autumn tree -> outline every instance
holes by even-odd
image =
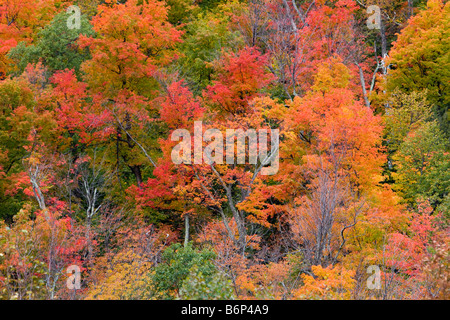
[[[0,121],[1,125],[0,134],[0,161],[1,171],[0,180],[1,218],[10,221],[12,217],[22,206],[20,192],[14,185],[15,181],[20,175],[22,171],[21,159],[26,155],[26,150],[22,147],[28,144],[27,140],[31,127],[31,122],[34,117],[32,113],[32,109],[35,104],[33,93],[26,81],[14,80],[6,80],[1,82],[0,87],[0,96],[1,94],[0,107],[1,112]]]
[[[435,118],[439,121],[441,128],[448,137],[448,115],[449,101],[448,89],[449,65],[449,33],[450,28],[448,18],[450,7],[449,3],[437,0],[429,0],[426,8],[410,19],[407,26],[401,32],[390,53],[386,63],[391,66],[386,79],[388,92],[392,92],[396,89],[407,92],[427,90],[427,98],[430,104],[433,104]]]
[[[294,239],[300,243],[306,261],[313,265],[327,266],[336,263],[347,241],[347,235],[360,219],[366,209],[366,202],[372,195],[374,184],[381,180],[381,166],[384,158],[380,150],[382,128],[380,118],[373,115],[372,111],[355,99],[355,95],[348,87],[350,76],[348,69],[338,60],[332,60],[319,68],[312,91],[304,99],[296,98],[290,106],[294,116],[287,121],[288,138],[282,152],[283,158],[288,159],[285,164],[285,174],[296,179],[284,180],[283,187],[291,191],[291,196],[285,198],[288,204],[289,219],[294,235]],[[334,74],[334,70],[342,67],[341,72]]]
[[[159,67],[165,65],[174,58],[174,47],[180,40],[181,33],[167,21],[167,9],[163,3],[158,1],[148,1],[140,2],[133,0],[122,4],[109,2],[99,6],[97,15],[92,19],[93,29],[99,36],[97,38],[84,36],[80,36],[79,43],[81,48],[88,47],[93,57],[82,65],[82,69],[86,74],[87,81],[92,91],[98,94],[97,98],[100,104],[109,110],[111,125],[116,132],[111,138],[111,143],[115,150],[116,162],[115,167],[120,168],[122,162],[130,169],[139,185],[142,181],[141,167],[147,160],[141,155],[141,151],[136,142],[142,136],[135,134],[138,129],[142,130],[143,124],[149,120],[152,115],[151,107],[148,99],[154,95],[158,85],[154,77]]]
[[[2,79],[10,68],[9,64],[10,60],[6,56],[10,50],[15,47],[19,42],[24,41],[30,44],[35,39],[37,32],[51,20],[56,12],[65,8],[69,4],[65,1],[55,0],[26,1],[10,0],[2,0],[0,3],[0,48],[0,74]]]
[[[205,89],[207,85],[210,85],[217,70],[214,67],[214,61],[218,59],[223,50],[242,47],[242,41],[239,33],[230,28],[230,17],[224,12],[220,10],[202,12],[198,14],[197,18],[187,24],[183,42],[180,46],[180,60],[176,63],[181,66],[180,74],[192,89],[194,93],[198,94]]]
[[[232,0],[129,0],[125,1],[101,0],[0,0],[0,299],[435,299],[448,297],[450,184],[448,125],[448,1],[436,0]],[[81,272],[81,289],[72,290],[67,287],[69,265]],[[71,4],[81,8],[80,27],[71,28],[72,13],[65,11]],[[380,271],[380,290],[370,286],[374,271]]]
[[[21,42],[14,48],[10,50],[8,56],[15,64],[17,69],[14,73],[21,74],[29,63],[36,63],[40,61],[46,66],[50,75],[57,70],[72,69],[80,76],[80,67],[81,63],[89,58],[89,54],[87,50],[79,50],[78,46],[76,42],[80,34],[87,36],[93,36],[92,27],[84,14],[80,17],[80,29],[68,29],[67,22],[71,15],[65,12],[62,12],[55,16],[51,22],[36,35],[33,44],[27,46],[27,42]]]

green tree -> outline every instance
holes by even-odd
[[[210,12],[200,13],[196,18],[186,26],[186,34],[184,42],[180,47],[182,55],[178,63],[180,65],[182,75],[196,94],[199,94],[208,85],[212,83],[214,72],[214,62],[220,58],[222,51],[232,48],[236,49],[243,46],[243,42],[240,34],[236,31],[231,31],[229,26],[230,20],[230,16],[221,11],[217,10]]]
[[[155,269],[155,273],[153,277],[153,281],[155,284],[155,290],[158,298],[169,299],[174,298],[182,287],[185,279],[189,276],[191,270],[195,265],[198,269],[198,273],[200,273],[206,277],[210,277],[215,273],[216,269],[213,263],[215,255],[212,251],[205,249],[201,251],[193,248],[191,244],[189,244],[185,247],[178,243],[176,243],[167,248],[162,254],[162,261]]]
[[[199,6],[194,2],[190,0],[166,0],[168,7],[168,21],[173,25],[178,25],[189,22],[200,10]]]
[[[450,187],[450,155],[446,150],[447,144],[444,135],[436,122],[426,122],[416,130],[411,131],[400,146],[397,154],[393,157],[398,171],[393,175],[396,181],[395,187],[403,196],[406,201],[413,204],[420,198],[431,201],[429,202],[435,209],[449,193]]]
[[[406,93],[396,90],[390,95],[390,108],[386,112],[386,126],[385,128],[390,152],[395,152],[403,141],[409,132],[416,129],[425,122],[430,120],[432,116],[431,106],[426,98],[426,91],[422,92],[416,92]]]
[[[27,46],[25,42],[21,42],[14,48],[10,52],[8,56],[17,64],[17,73],[21,74],[29,63],[36,63],[40,61],[46,66],[51,76],[57,70],[74,69],[77,75],[80,76],[80,67],[83,62],[90,58],[89,49],[80,49],[77,44],[77,40],[80,35],[93,36],[94,32],[90,23],[85,15],[81,15],[81,25],[80,29],[69,29],[67,25],[67,21],[71,14],[63,12],[55,16],[49,25],[39,32],[37,41],[34,44]]]

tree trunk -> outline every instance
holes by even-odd
[[[382,58],[384,59],[387,55],[387,44],[386,31],[384,22],[382,18],[380,18],[380,30],[381,44]]]
[[[88,215],[86,218],[86,233],[85,233],[87,244],[88,253],[87,258],[88,264],[92,269],[93,265],[93,260],[92,262],[93,256],[93,248],[91,238],[91,217]]]
[[[189,240],[189,214],[185,214],[185,232],[184,247],[187,247]]]
[[[141,188],[142,178],[141,170],[139,165],[134,165],[132,166],[128,165],[130,169],[133,173],[135,176],[137,183],[138,188]]]

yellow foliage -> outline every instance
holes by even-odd
[[[318,67],[318,70],[314,80],[314,84],[311,89],[315,92],[319,91],[324,93],[328,92],[333,88],[345,88],[348,86],[351,76],[348,68],[342,63],[340,58],[336,57],[332,57],[329,61],[322,64]]]
[[[106,271],[105,277],[101,283],[90,288],[86,297],[87,300],[99,299],[100,300],[131,300],[135,299],[142,300],[147,300],[152,298],[153,292],[153,285],[151,279],[151,268],[152,264],[130,250],[115,256],[112,263],[112,267]]]
[[[315,277],[305,274],[301,275],[305,284],[295,293],[294,297],[298,299],[332,299],[347,300],[352,298],[352,291],[356,283],[354,278],[355,272],[343,268],[328,266],[326,269],[321,266],[312,266],[312,271]]]

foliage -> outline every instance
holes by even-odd
[[[223,273],[214,273],[207,277],[206,277],[199,271],[197,266],[195,264],[191,269],[188,277],[183,282],[183,284],[180,290],[180,299],[187,300],[230,300],[234,298],[234,294],[231,282]]]
[[[123,0],[0,0],[0,299],[448,299],[448,250],[450,218],[450,171],[448,102],[449,2],[440,0],[418,1],[393,0],[251,0],[247,1]],[[78,5],[82,12],[80,29],[69,29],[67,6]],[[368,29],[367,6],[381,7],[380,28]],[[69,289],[67,267],[76,265],[81,273],[81,289]],[[368,283],[372,266],[380,270],[381,289],[373,290]]]
[[[450,5],[447,1],[431,0],[427,2],[427,8],[411,19],[408,24],[401,32],[394,45],[387,63],[392,65],[387,82],[387,88],[390,92],[397,88],[405,92],[427,90],[427,100],[434,105],[435,117],[448,138],[449,132],[448,124],[450,119],[448,111],[450,100],[448,83],[449,73],[449,54],[450,50],[449,33],[450,28],[448,16],[450,12]]]
[[[93,35],[92,27],[84,14],[81,16],[80,29],[69,29],[67,26],[67,21],[71,14],[63,12],[55,16],[48,26],[39,32],[36,41],[27,47],[25,42],[21,42],[14,48],[10,50],[8,56],[16,65],[18,69],[16,74],[22,74],[28,64],[40,61],[47,67],[49,73],[53,74],[56,70],[73,69],[80,76],[80,67],[82,63],[89,58],[89,53],[85,50],[80,50],[77,44],[77,40],[80,34],[87,36]]]
[[[324,268],[321,266],[313,266],[312,269],[314,276],[308,275],[303,276],[304,285],[296,293],[296,297],[300,299],[347,299],[347,300],[351,298],[352,290],[355,283],[353,272],[348,270],[330,267]]]
[[[189,244],[188,246],[184,247],[177,243],[165,249],[161,257],[161,263],[157,265],[154,272],[153,280],[155,284],[157,293],[157,297],[166,298],[175,297],[183,286],[183,283],[189,275],[191,270],[195,265],[198,269],[196,273],[206,277],[210,277],[214,274],[215,268],[212,261],[215,257],[214,253],[208,250],[204,250],[200,251],[195,249]],[[184,292],[188,295],[189,290]]]
[[[447,196],[450,189],[450,154],[446,152],[447,142],[436,121],[424,124],[415,131],[411,131],[399,148],[398,154],[394,157],[398,165],[396,174],[394,175],[398,188],[406,200],[411,202],[415,201],[420,197],[429,200],[434,207],[440,204],[442,200]]]

